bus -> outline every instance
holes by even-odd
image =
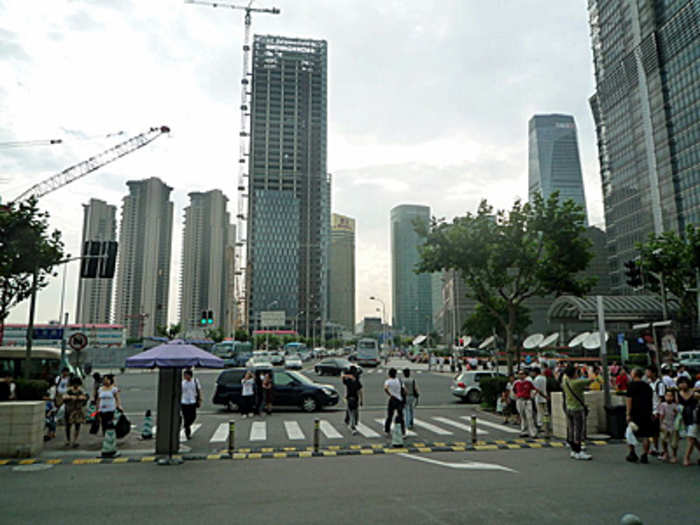
[[[310,358],[311,354],[306,345],[306,344],[299,342],[291,342],[284,345],[284,354],[287,355],[298,354],[302,361],[306,361]]]
[[[29,378],[47,380],[50,385],[65,365],[71,374],[83,378],[83,370],[71,363],[71,351],[66,349],[65,361],[61,364],[61,349],[49,347],[33,347],[31,352]],[[7,373],[15,379],[24,378],[26,348],[15,346],[10,347],[4,346],[0,348],[0,371]]]
[[[379,348],[377,340],[369,338],[363,338],[358,341],[356,346],[357,356],[357,363],[362,366],[378,366],[380,363]]]
[[[252,343],[239,341],[223,341],[213,345],[211,352],[216,356],[224,360],[224,367],[241,367],[245,366],[247,361],[253,356]]]

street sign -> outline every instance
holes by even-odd
[[[285,326],[286,317],[285,315],[285,311],[262,311],[260,314],[260,322],[261,328],[270,328],[281,327]]]
[[[63,336],[63,328],[35,328],[33,331],[33,340],[62,340]]]
[[[82,333],[78,332],[71,335],[68,341],[70,347],[74,350],[79,351],[86,347],[88,342],[87,336]]]

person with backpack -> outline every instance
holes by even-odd
[[[405,392],[404,413],[404,419],[407,429],[412,430],[414,425],[414,411],[418,401],[419,395],[419,391],[418,391],[415,378],[410,377],[410,369],[406,368],[403,371],[403,377],[402,384]]]
[[[584,395],[584,391],[591,383],[593,379],[583,378],[580,377],[580,371],[572,366],[568,366],[564,371],[561,382],[564,402],[564,410],[567,420],[567,441],[571,449],[570,458],[578,460],[591,460],[592,456],[582,449],[582,445],[586,438],[586,418],[588,410],[585,404]]]
[[[198,379],[193,379],[193,373],[191,369],[186,369],[183,374],[183,379],[181,385],[181,399],[180,403],[183,419],[183,424],[186,438],[189,440],[191,437],[191,427],[197,416],[197,408],[201,407],[202,395],[201,390],[201,386]]]

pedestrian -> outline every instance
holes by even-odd
[[[384,384],[384,390],[388,397],[387,414],[384,428],[386,436],[391,437],[390,431],[394,413],[397,412],[397,419],[401,426],[402,434],[406,434],[405,422],[403,418],[403,403],[402,386],[400,381],[397,377],[397,370],[391,367],[388,372],[388,378]]]
[[[690,466],[690,459],[694,448],[700,449],[700,434],[699,430],[700,424],[698,420],[698,406],[700,403],[700,391],[692,389],[690,381],[686,376],[680,376],[677,382],[679,388],[678,399],[682,412],[682,425],[679,433],[680,437],[686,438],[686,450],[684,455],[683,466]]]
[[[678,378],[682,377],[686,377],[690,380],[691,377],[689,372],[687,370],[686,366],[682,364],[680,364],[678,368],[677,373]]]
[[[672,367],[668,364],[664,364],[661,368],[662,375],[661,379],[667,390],[671,389],[672,390],[676,388],[676,382],[672,375]]]
[[[253,411],[255,415],[261,415],[264,402],[263,380],[264,376],[263,371],[253,371],[254,386],[254,390]]]
[[[66,392],[63,396],[63,401],[65,405],[65,420],[66,442],[66,447],[72,446],[74,448],[78,448],[78,441],[81,425],[85,423],[85,405],[88,401],[88,397],[82,387],[82,381],[79,377],[75,376],[70,379],[68,388]],[[71,439],[71,428],[75,429],[72,441]]]
[[[628,385],[626,405],[626,417],[628,424],[633,422],[636,427],[635,434],[638,439],[641,438],[642,442],[643,452],[641,458],[637,456],[634,444],[628,443],[629,449],[629,453],[625,459],[630,462],[635,462],[639,461],[644,464],[648,463],[648,456],[650,445],[649,438],[654,434],[654,422],[652,418],[653,412],[653,392],[651,387],[647,383],[643,381],[643,371],[639,368],[635,368],[632,372],[632,380]]]
[[[191,427],[197,416],[197,410],[201,405],[202,397],[201,386],[197,378],[193,378],[193,373],[191,369],[186,369],[183,374],[183,379],[181,385],[181,394],[180,405],[182,413],[185,435],[188,440],[191,438]]]
[[[410,369],[406,368],[403,371],[403,381],[402,379],[403,390],[405,394],[404,411],[404,421],[407,429],[412,430],[414,425],[414,413],[419,397],[419,393],[415,378],[410,377]]]
[[[363,403],[363,398],[362,385],[359,380],[357,367],[351,365],[341,378],[346,388],[346,400],[347,406],[346,415],[347,423],[353,435],[357,434],[357,425],[359,421],[359,408]]]
[[[453,356],[449,358],[450,370],[452,374],[454,374],[456,370],[455,365],[455,357]]]
[[[520,418],[518,412],[517,413],[516,400],[517,398],[513,389],[513,386],[515,382],[515,377],[512,373],[508,378],[508,381],[505,388],[507,395],[506,422],[507,423],[510,415],[514,416],[516,426],[520,425]]]
[[[99,388],[102,384],[102,378],[99,372],[94,372],[92,375],[93,380],[92,395],[92,400],[95,405],[97,405],[98,393]]]
[[[103,435],[107,429],[113,426],[114,422],[114,414],[116,410],[123,411],[118,389],[114,384],[114,379],[112,374],[103,375],[103,384],[98,390],[98,398],[97,409],[99,413]]]
[[[527,375],[524,369],[518,371],[518,379],[514,382],[513,387],[516,397],[516,406],[521,419],[520,427],[521,429],[520,436],[524,437],[528,435],[532,438],[536,437],[537,433],[533,418],[532,399],[532,395],[537,389],[531,379]]]
[[[679,433],[675,426],[676,418],[680,413],[680,408],[675,399],[674,393],[668,389],[665,394],[665,400],[660,404],[659,411],[659,415],[661,435],[661,442],[663,450],[662,460],[677,463],[677,457],[679,438]],[[671,449],[671,456],[669,456],[669,444]]]
[[[272,411],[273,393],[273,386],[272,373],[268,370],[263,378],[262,387],[264,395],[265,411],[267,415],[270,415]]]
[[[659,437],[660,431],[660,421],[659,408],[665,397],[666,390],[666,386],[662,379],[658,378],[658,368],[653,364],[646,367],[646,378],[652,390],[652,421],[653,425],[652,430],[652,446],[649,454],[656,456],[661,456],[661,450]]]
[[[67,367],[63,367],[61,371],[60,375],[55,378],[56,393],[55,402],[57,408],[60,408],[63,403],[63,396],[67,391],[69,386],[70,376],[70,372]]]
[[[616,391],[624,393],[627,391],[629,380],[629,370],[627,366],[622,366],[618,373],[617,378],[616,376],[615,383]]]
[[[562,388],[564,395],[564,409],[567,419],[567,441],[571,449],[570,457],[579,460],[589,460],[593,457],[582,449],[582,445],[586,438],[586,417],[588,411],[584,399],[584,390],[590,384],[591,380],[586,378],[579,378],[580,372],[573,366],[568,366],[562,375]]]
[[[604,383],[599,366],[595,365],[590,369],[589,377],[592,381],[589,387],[591,391],[601,391]]]
[[[0,372],[0,402],[5,401],[12,401],[16,399],[16,386],[9,372],[4,370]]]
[[[438,357],[438,362],[439,372],[443,372],[443,367],[445,360],[444,358]]]
[[[44,427],[45,431],[44,437],[44,441],[48,441],[56,437],[56,424],[55,417],[57,410],[55,403],[55,396],[56,386],[52,385],[45,394],[43,398],[45,402],[45,423]]]
[[[548,407],[547,406],[548,397],[547,386],[547,379],[539,367],[534,367],[535,376],[532,382],[537,390],[535,397],[536,423],[538,430],[542,430],[544,426],[544,421],[547,414]]]
[[[252,417],[255,412],[254,406],[253,406],[256,401],[255,387],[256,379],[254,374],[249,370],[247,370],[244,376],[241,380],[242,390],[239,405],[239,409],[243,418]]]

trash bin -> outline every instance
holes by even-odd
[[[605,407],[606,413],[607,432],[613,439],[620,439],[624,438],[626,426],[626,407],[622,405]]]

